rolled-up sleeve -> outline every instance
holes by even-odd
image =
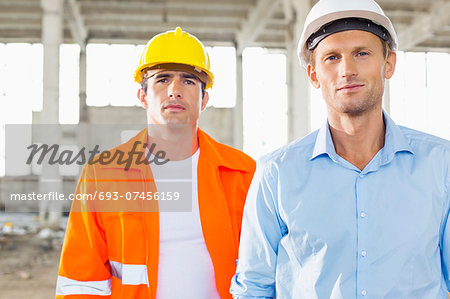
[[[232,279],[230,291],[234,298],[244,299],[257,298],[274,298],[276,295],[275,284],[278,245],[285,231],[284,224],[280,217],[277,201],[278,197],[278,190],[277,186],[278,178],[276,165],[270,162],[262,161],[258,163],[256,171],[247,196],[244,212],[241,235],[238,264],[236,273]]]

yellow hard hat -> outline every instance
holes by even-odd
[[[142,71],[153,66],[164,64],[180,64],[192,66],[196,72],[205,72],[207,76],[206,89],[212,87],[213,83],[214,77],[210,69],[210,59],[205,46],[194,36],[184,31],[179,26],[176,29],[159,34],[153,37],[147,44],[141,56],[139,65],[134,73],[134,78],[137,83],[141,83],[143,75]]]

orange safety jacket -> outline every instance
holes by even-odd
[[[88,201],[73,201],[63,246],[56,289],[56,299],[87,298],[121,298],[156,298],[159,251],[159,212],[90,211]],[[243,209],[246,195],[256,166],[254,161],[242,152],[217,142],[202,131],[198,130],[200,153],[198,165],[198,200],[201,224],[204,237],[214,268],[217,290],[222,298],[231,298],[229,291],[231,279],[235,272]],[[113,162],[107,165],[94,164],[85,166],[77,186],[76,194],[97,194],[102,191],[137,192],[157,191],[150,167],[145,164],[134,164],[127,170]],[[145,144],[147,136],[147,128],[129,141],[113,149],[129,152],[133,144],[138,140]]]

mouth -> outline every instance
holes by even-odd
[[[178,112],[186,110],[184,106],[180,104],[169,104],[164,107],[164,110],[172,112]]]
[[[355,92],[360,90],[363,86],[364,88],[364,84],[347,84],[337,89],[338,92],[347,93]]]

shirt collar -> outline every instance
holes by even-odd
[[[385,137],[385,143],[381,153],[381,163],[385,164],[391,161],[397,152],[405,151],[414,154],[414,153],[407,139],[399,128],[383,109],[383,115],[386,128]],[[338,156],[336,153],[329,128],[328,119],[319,130],[317,136],[313,152],[310,161],[323,154],[327,154],[331,159],[335,161],[339,160]]]
[[[312,155],[310,159],[311,160],[323,154],[327,154],[329,157],[335,161],[337,160],[335,149],[331,136],[331,134],[329,128],[328,119],[327,119],[319,130],[317,135],[315,144],[314,149]]]
[[[386,125],[385,142],[384,146],[382,150],[381,163],[385,164],[391,161],[397,152],[408,152],[414,155],[414,152],[408,140],[401,130],[394,122],[387,113],[383,109],[383,114],[385,125]]]

